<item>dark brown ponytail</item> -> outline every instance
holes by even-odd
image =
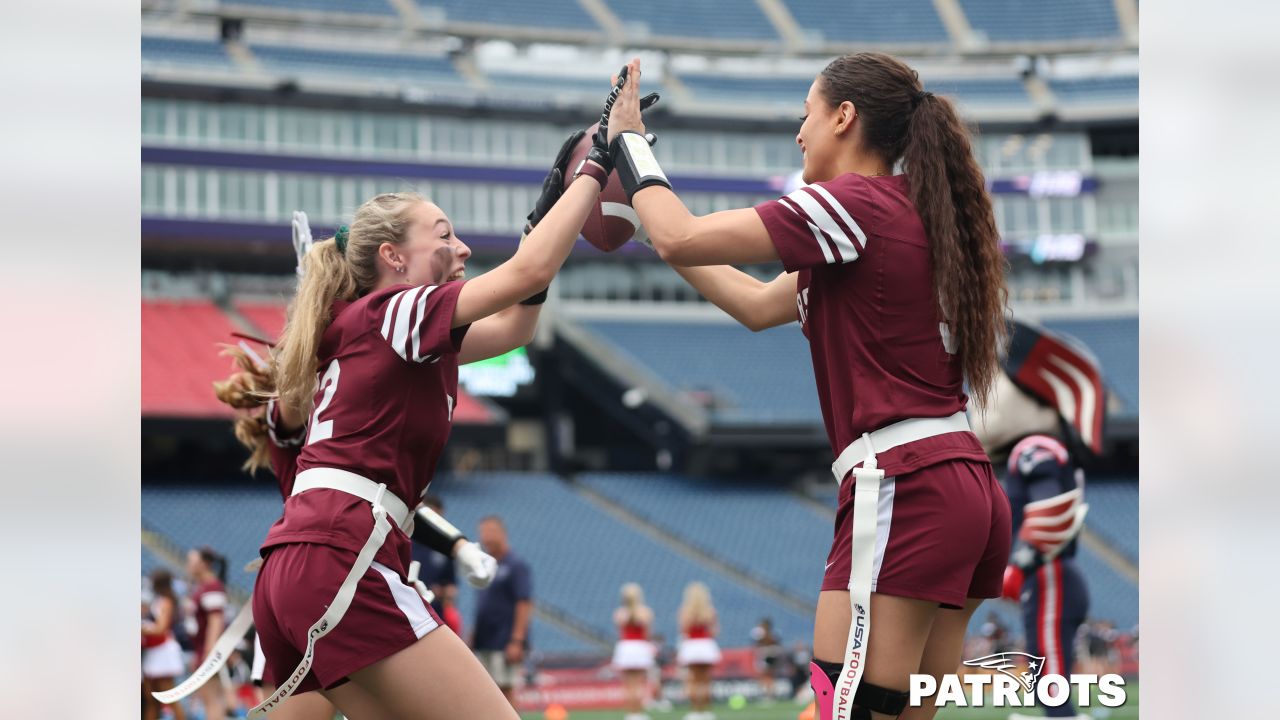
[[[862,123],[862,141],[890,166],[900,162],[907,175],[911,195],[930,243],[933,279],[943,317],[948,321],[970,392],[981,406],[986,404],[999,369],[999,359],[1007,339],[1005,261],[1001,249],[994,214],[981,169],[973,155],[968,134],[950,99],[923,91],[916,72],[896,58],[880,53],[863,53],[836,58],[820,75],[823,94],[833,108],[846,100],[853,103]]]

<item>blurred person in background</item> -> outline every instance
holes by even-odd
[[[767,704],[775,699],[775,679],[785,651],[782,642],[773,629],[771,618],[765,617],[751,631],[751,638],[754,644],[757,678],[761,687],[761,701]]]
[[[638,69],[629,79],[610,116],[610,147],[625,189],[655,251],[706,298],[753,331],[798,321],[809,342],[821,408],[835,462],[832,472],[840,486],[836,524],[815,616],[812,676],[821,717],[848,712],[854,717],[932,717],[936,707],[906,709],[910,674],[955,672],[969,619],[984,598],[998,597],[1009,548],[1009,503],[965,415],[970,390],[981,405],[991,394],[1005,337],[1005,261],[990,197],[965,125],[951,100],[926,91],[912,67],[883,53],[861,53],[835,58],[813,79],[795,139],[803,159],[803,186],[776,201],[699,216],[691,214],[643,142]],[[780,261],[786,272],[765,283],[732,266]],[[835,709],[836,687],[853,702]]]
[[[190,600],[196,629],[192,636],[196,665],[202,663],[211,652],[225,626],[225,611],[229,602],[225,586],[227,567],[227,559],[208,545],[188,551],[185,569],[192,585]],[[203,707],[205,720],[223,720],[228,714],[225,689],[220,675],[211,679],[195,692]]]
[[[619,634],[612,658],[612,665],[622,676],[624,688],[624,708],[627,712],[625,720],[647,720],[645,705],[649,695],[649,671],[655,666],[655,647],[650,638],[650,632],[654,617],[652,610],[645,603],[642,589],[637,583],[625,583],[620,590],[620,606],[613,612],[613,622]]]
[[[478,531],[481,547],[499,562],[493,582],[479,593],[471,645],[477,657],[513,708],[521,668],[530,646],[530,628],[533,611],[531,570],[526,562],[511,550],[505,526],[500,517],[488,516],[480,521]]]
[[[155,569],[150,575],[151,594],[152,598],[148,608],[149,619],[144,620],[142,627],[142,668],[144,688],[143,718],[148,719],[160,718],[160,703],[151,696],[150,692],[163,691],[173,687],[175,678],[181,676],[185,670],[182,651],[174,635],[174,628],[179,619],[179,601],[173,587],[172,575],[165,569]],[[178,720],[184,720],[185,714],[181,705],[174,705],[174,717]]]
[[[1089,609],[1087,581],[1076,563],[1077,541],[1089,506],[1084,502],[1085,478],[1082,463],[1101,454],[1106,398],[1100,366],[1076,340],[1021,322],[1013,322],[1009,351],[1004,355],[993,400],[975,418],[975,430],[993,460],[1004,459],[1007,470],[1003,481],[1012,507],[1012,539],[1014,547],[1005,571],[1001,597],[1021,604],[1027,653],[1044,658],[1043,673],[1067,676],[1074,672],[1077,633]],[[1075,706],[1069,701],[1043,710],[1048,717],[1076,717]]]
[[[677,618],[681,636],[677,656],[677,663],[687,670],[687,692],[692,711],[685,716],[685,720],[714,720],[714,715],[710,710],[712,698],[711,685],[714,668],[721,661],[721,653],[715,638],[719,632],[718,618],[708,588],[704,583],[695,581],[686,586]]]
[[[793,645],[790,653],[791,673],[794,700],[801,703],[806,703],[812,701],[812,691],[808,684],[809,665],[812,660],[812,653],[806,644],[797,640]]]

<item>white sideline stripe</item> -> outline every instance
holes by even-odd
[[[420,594],[413,588],[402,583],[398,575],[388,567],[375,561],[370,564],[386,581],[394,601],[409,622],[416,636],[421,638],[438,625],[425,608],[424,601]]]
[[[427,298],[438,286],[425,287],[425,292],[421,293],[417,302],[417,321],[414,325],[412,335],[412,348],[414,361],[420,363],[425,359],[420,353],[420,336],[421,328],[425,320],[425,307]]]
[[[860,227],[848,213],[842,205],[822,186],[816,183],[808,186],[823,196],[831,205],[845,222],[848,227],[854,232],[859,241],[861,247],[865,248],[867,240],[866,236]]]
[[[878,517],[876,527],[876,542],[871,581],[871,587],[872,593],[876,591],[891,528],[896,486],[896,477],[887,477],[882,482],[879,489],[878,504]]]
[[[833,255],[819,229],[813,223],[809,221],[788,203],[778,200],[777,202],[805,222],[813,235],[816,243],[822,251],[824,258],[828,264],[834,264],[835,260]]]
[[[413,314],[414,301],[423,288],[419,287],[405,291],[404,299],[400,303],[401,308],[395,320],[393,334],[390,341],[393,348],[402,358],[407,360],[408,356],[405,347],[407,341],[409,337],[410,325]]]
[[[803,189],[799,189],[787,196],[809,216],[809,219],[828,235],[834,242],[841,256],[843,262],[849,262],[857,259],[858,255],[857,251],[846,233],[816,199]]]

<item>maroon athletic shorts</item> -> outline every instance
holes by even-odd
[[[254,620],[266,660],[264,680],[276,685],[286,680],[297,667],[305,650],[308,628],[322,616],[354,563],[355,553],[325,545],[298,542],[273,548],[257,576],[253,598]],[[352,673],[404,649],[444,623],[399,572],[375,561],[359,582],[352,604],[336,627],[316,642],[313,667],[294,693],[338,686]]]
[[[907,474],[883,478],[879,490],[876,547],[873,563],[872,591],[888,595],[934,601],[945,607],[963,607],[966,598],[992,598],[1000,596],[1003,572],[1009,558],[1012,539],[1010,504],[989,463],[959,459],[941,462]],[[821,590],[849,590],[854,483],[849,475],[840,487],[834,535]]]

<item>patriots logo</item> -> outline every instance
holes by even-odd
[[[1040,674],[1043,670],[1045,658],[1020,652],[1005,652],[985,656],[975,659],[962,661],[965,666],[978,667],[996,671],[1011,677],[1024,687],[1027,692],[1032,692]],[[1013,671],[1016,667],[1017,661],[1019,657],[1028,659],[1028,669],[1015,675]]]

